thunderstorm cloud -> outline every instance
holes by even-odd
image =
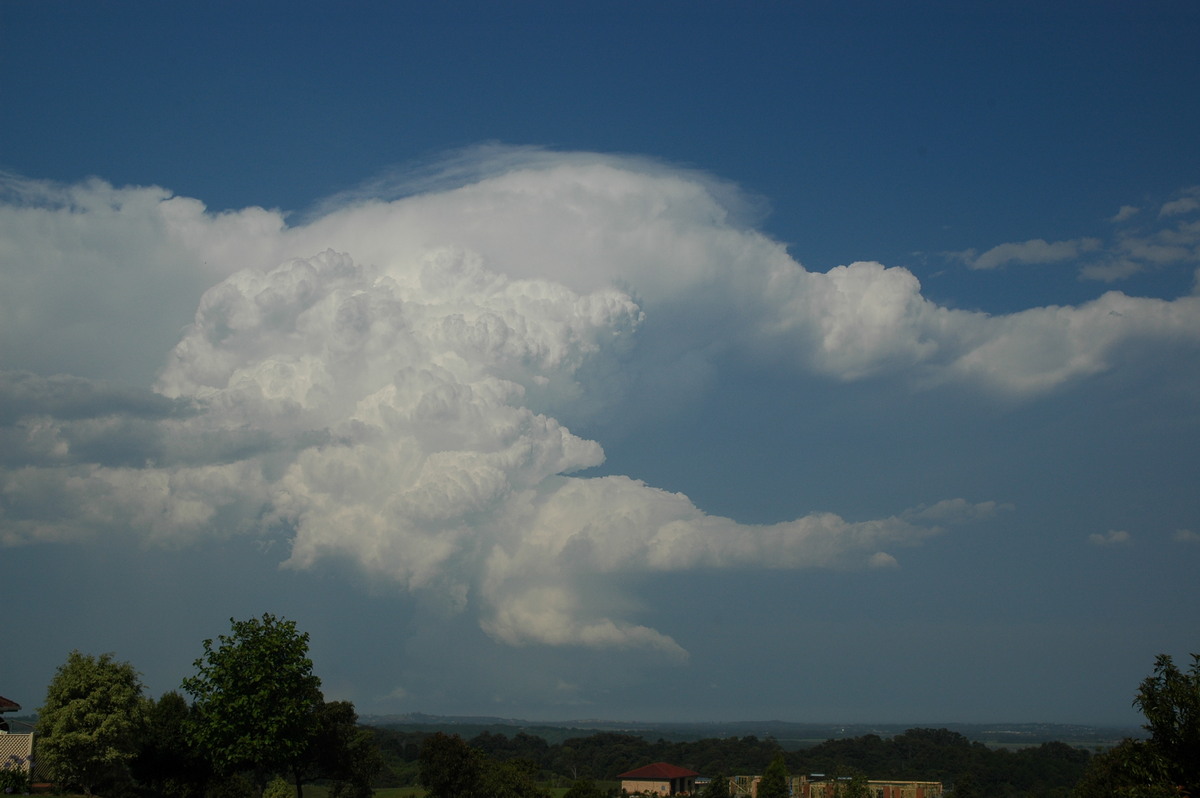
[[[634,159],[525,150],[482,150],[463,154],[438,170],[335,198],[303,220],[260,208],[219,212],[160,188],[116,188],[98,180],[67,187],[6,177],[0,225],[5,292],[0,307],[0,545],[127,535],[167,545],[232,534],[275,535],[288,541],[287,568],[308,569],[333,560],[472,616],[491,637],[504,643],[630,648],[686,657],[670,634],[630,621],[616,582],[696,569],[897,567],[896,551],[1004,507],[955,497],[879,519],[851,520],[820,511],[777,524],[750,525],[706,513],[685,495],[661,490],[631,475],[591,474],[605,459],[602,443],[572,431],[648,404],[668,408],[702,390],[731,357],[838,382],[890,376],[912,391],[951,385],[1008,400],[1029,399],[1110,368],[1145,342],[1200,340],[1200,300],[1194,295],[1163,301],[1110,292],[1087,304],[1036,308],[999,316],[946,308],[926,299],[912,272],[867,261],[812,273],[752,225],[754,204],[706,175]],[[981,255],[974,267],[1073,257],[1098,245],[1083,241],[1013,245]],[[60,329],[45,330],[47,316],[64,320]]]

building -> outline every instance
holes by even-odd
[[[3,719],[2,713],[21,710],[20,705],[0,695],[0,769],[17,769],[30,774],[32,767],[32,759],[33,733],[11,733],[8,722]]]
[[[695,792],[695,782],[698,772],[663,762],[659,762],[621,774],[617,777],[621,780],[621,789],[627,793],[641,793],[668,796],[680,794],[691,794]]]
[[[873,798],[943,798],[942,782],[922,781],[868,780],[866,784]],[[835,779],[813,774],[813,776],[792,776],[789,780],[789,793],[792,798],[832,798],[845,791],[847,779]],[[761,775],[730,777],[730,795],[734,798],[757,798],[758,786],[762,779]]]

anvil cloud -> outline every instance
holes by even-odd
[[[233,533],[283,537],[291,548],[283,564],[297,570],[340,559],[374,577],[475,615],[486,633],[503,643],[633,648],[686,657],[668,631],[637,624],[621,611],[620,589],[603,577],[701,569],[895,567],[895,551],[1001,507],[1005,497],[944,497],[940,504],[858,522],[820,511],[778,524],[752,525],[706,513],[690,499],[625,475],[588,473],[605,462],[603,443],[571,431],[597,418],[619,418],[634,402],[669,406],[721,379],[719,364],[728,357],[842,382],[889,374],[913,392],[954,384],[983,396],[1024,402],[1136,356],[1140,345],[1200,341],[1200,298],[1150,299],[1111,292],[1083,305],[1040,307],[1002,316],[948,308],[928,300],[911,272],[865,261],[813,273],[750,223],[737,191],[704,175],[642,160],[535,150],[484,150],[460,154],[442,180],[336,199],[302,222],[259,207],[221,213],[160,188],[114,187],[98,180],[68,187],[8,177],[0,224],[6,291],[0,302],[4,458],[0,479],[0,542],[10,545],[130,535],[166,545]],[[40,322],[49,314],[71,319],[49,335]],[[171,303],[147,302],[148,285]]]

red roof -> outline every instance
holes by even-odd
[[[663,762],[659,762],[636,769],[619,775],[618,778],[632,780],[667,780],[699,776],[697,772]]]
[[[21,709],[20,705],[15,702],[0,695],[0,712],[16,711]]]

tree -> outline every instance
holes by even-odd
[[[1188,672],[1180,671],[1169,655],[1160,655],[1156,658],[1153,674],[1142,681],[1133,703],[1148,720],[1144,727],[1150,734],[1149,740],[1126,740],[1111,750],[1094,757],[1072,793],[1077,798],[1156,798],[1181,794],[1200,795],[1200,655],[1192,654],[1192,664]]]
[[[728,778],[724,773],[721,773],[711,778],[709,782],[705,787],[701,794],[702,798],[730,798],[730,787]]]
[[[352,703],[345,701],[324,702],[318,710],[315,720],[316,732],[310,740],[308,751],[301,757],[302,766],[296,777],[304,781],[327,780],[333,782],[330,792],[334,798],[371,798],[371,781],[383,766],[382,756],[372,734],[358,726],[358,718]]]
[[[855,774],[849,780],[839,794],[844,798],[871,798],[871,791],[866,777],[861,774]]]
[[[1162,759],[1167,779],[1192,795],[1200,795],[1200,654],[1192,654],[1192,663],[1188,672],[1182,672],[1168,655],[1160,655],[1156,658],[1154,673],[1142,682],[1133,703],[1148,720],[1144,727],[1151,735],[1149,746]]]
[[[1177,798],[1178,792],[1164,773],[1161,760],[1150,748],[1147,742],[1126,739],[1115,747],[1092,758],[1083,776],[1072,791],[1073,798]]]
[[[465,798],[472,795],[480,783],[483,769],[480,757],[457,735],[449,735],[439,732],[427,737],[421,747],[419,756],[420,772],[419,782],[428,792],[430,798]]]
[[[758,787],[757,798],[789,798],[789,784],[790,776],[782,752],[776,754],[768,766]]]
[[[482,776],[474,794],[480,798],[549,798],[549,793],[537,785],[534,780],[538,769],[531,763],[519,760],[503,762],[489,759],[484,761]]]
[[[591,779],[581,779],[575,781],[563,796],[563,798],[605,798],[604,794]]]
[[[225,774],[249,770],[261,788],[272,774],[288,774],[294,783],[297,798],[302,798],[304,758],[318,729],[317,718],[324,699],[308,653],[308,635],[297,631],[295,623],[265,613],[261,618],[237,621],[231,618],[231,634],[219,636],[216,647],[211,639],[203,641],[204,655],[194,662],[198,675],[183,680],[183,689],[194,698],[193,720],[189,723],[189,736],[193,744],[203,750],[218,771]]]
[[[75,650],[58,670],[49,685],[45,705],[38,709],[37,738],[37,756],[60,786],[81,790],[89,796],[98,787],[129,781],[129,764],[136,754],[138,735],[144,721],[145,704],[139,674],[129,663],[115,661],[113,654],[85,655]]]
[[[210,772],[208,764],[189,743],[187,735],[190,709],[185,699],[177,692],[171,691],[161,696],[157,702],[147,701],[146,719],[137,755],[132,764],[132,772],[137,782],[154,794],[166,798],[196,798],[202,794]]]

